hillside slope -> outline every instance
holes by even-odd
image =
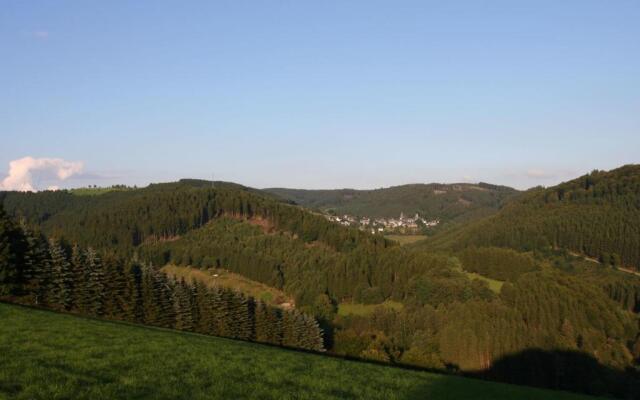
[[[320,241],[339,251],[348,251],[361,246],[385,247],[392,244],[382,238],[331,223],[321,216],[310,213],[276,199],[271,195],[235,184],[217,182],[214,189],[208,181],[183,180],[178,182],[149,185],[141,189],[110,192],[94,196],[77,196],[68,191],[51,191],[35,193],[0,192],[0,197],[7,212],[11,215],[37,225],[48,235],[61,236],[74,242],[116,252],[120,254],[129,254],[140,244],[174,239],[190,231],[201,227],[211,220],[226,215],[244,218],[258,217],[267,220],[275,228],[296,234],[307,242]]]
[[[440,219],[444,222],[462,222],[493,214],[498,210],[505,200],[518,192],[511,188],[482,183],[478,184],[462,184],[412,184],[372,190],[339,189],[335,190],[308,190],[277,188],[264,189],[264,191],[274,194],[305,207],[323,210],[332,210],[339,214],[344,214],[374,217],[396,217],[403,213],[408,216],[417,213],[428,218]]]
[[[0,350],[4,356],[0,367],[0,398],[23,399],[43,398],[108,399],[228,399],[234,398],[287,399],[449,399],[587,399],[587,396],[502,384],[355,362],[223,339],[146,327],[106,322],[7,305],[0,303]]]
[[[154,270],[168,263],[199,268],[221,268],[281,290],[295,298],[295,309],[315,316],[324,331],[325,347],[330,353],[391,363],[474,373],[501,380],[592,393],[625,395],[640,355],[637,316],[629,312],[637,310],[637,289],[614,279],[604,285],[571,273],[571,262],[555,266],[547,260],[529,260],[501,249],[489,252],[496,260],[490,265],[474,262],[477,253],[415,251],[409,246],[394,245],[380,237],[334,224],[308,210],[241,189],[170,183],[137,190],[101,194],[71,210],[64,200],[65,193],[8,194],[5,202],[12,212],[38,224],[54,241],[9,220],[0,225],[0,248],[4,234],[9,244],[9,256],[26,263],[7,268],[0,261],[0,290],[3,282],[10,292],[26,291],[32,304],[43,304],[52,288],[48,281],[56,281],[50,303],[57,309],[78,304],[98,317],[114,308],[117,316],[131,304],[138,304],[140,290],[150,292],[142,298],[143,312],[125,320],[172,327],[154,307],[159,301],[189,326],[188,309],[200,332],[223,332],[226,336],[256,338],[272,331],[277,344],[286,338],[278,317],[265,332],[256,314],[240,312],[243,329],[237,331],[226,318],[225,307],[209,302],[215,319],[203,325],[189,304],[208,297],[179,284],[183,299],[176,301]],[[71,281],[71,294],[79,287],[82,301],[60,302],[57,297],[69,292],[63,273],[70,263],[50,263],[61,246],[76,273]],[[372,314],[358,317],[336,315],[337,307],[344,303],[371,306]],[[91,299],[112,300],[111,291],[124,288],[123,306],[102,308],[102,302],[92,305]],[[74,260],[74,246],[58,245],[58,237],[86,246],[85,259]],[[91,247],[100,249],[101,258],[108,262],[112,251],[123,255],[119,262],[100,265]],[[474,274],[506,282],[496,291],[486,279],[477,279]],[[493,370],[493,366],[512,364],[515,356],[522,368]],[[118,282],[119,269],[130,270],[129,282]],[[503,269],[513,262],[524,263],[517,273]],[[389,301],[401,303],[396,309],[374,307]],[[585,368],[579,371],[571,367],[579,355]],[[316,325],[303,336],[318,339]],[[630,371],[628,378],[616,372],[602,374],[602,370]],[[20,246],[11,245],[13,237],[22,237]],[[308,319],[292,319],[311,328]],[[293,330],[286,337],[300,341]],[[570,354],[555,354],[559,348]],[[530,371],[546,371],[541,375]]]
[[[550,248],[562,248],[598,259],[607,264],[640,268],[640,165],[628,165],[609,171],[596,171],[573,180],[550,188],[535,188],[509,202],[495,215],[449,231],[435,237],[423,247],[461,249],[470,245],[509,247],[524,250]]]

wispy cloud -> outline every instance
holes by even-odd
[[[23,37],[41,41],[45,41],[49,39],[50,35],[50,31],[42,29],[39,29],[35,30],[24,30],[20,32]]]
[[[32,32],[32,36],[35,38],[42,40],[46,40],[48,39],[50,34],[48,31],[42,30],[37,30]]]
[[[33,191],[37,190],[35,181],[43,180],[61,182],[81,173],[85,164],[81,161],[69,161],[59,158],[36,158],[28,156],[10,162],[8,175],[0,183],[0,190]]]

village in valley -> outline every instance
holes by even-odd
[[[346,215],[324,215],[329,220],[344,226],[355,227],[365,231],[369,231],[373,234],[387,234],[391,233],[400,234],[416,234],[427,228],[432,228],[436,226],[440,223],[440,219],[428,219],[416,213],[414,217],[406,217],[402,212],[398,218],[375,218]]]

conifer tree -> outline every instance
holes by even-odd
[[[125,299],[124,316],[125,320],[140,323],[144,323],[145,319],[143,295],[142,285],[143,279],[143,272],[139,263],[135,261],[131,261],[125,266],[126,286],[124,295]]]
[[[213,304],[213,312],[216,328],[216,335],[230,337],[233,335],[233,317],[231,307],[234,295],[231,290],[223,288],[218,288],[214,291]]]
[[[169,280],[165,274],[152,269],[155,283],[155,296],[156,301],[159,306],[159,315],[158,326],[166,328],[173,328],[175,324],[174,295],[175,290],[173,285]]]
[[[229,324],[229,335],[227,336],[244,340],[250,340],[252,331],[251,327],[252,323],[249,306],[246,297],[237,291],[233,291],[229,297],[229,315],[230,319]]]
[[[71,253],[71,266],[73,274],[73,299],[72,303],[73,305],[72,309],[78,312],[82,313],[86,312],[88,307],[86,303],[87,297],[85,294],[87,285],[87,271],[85,267],[85,260],[84,253],[80,246],[77,243],[73,245]]]
[[[258,342],[268,343],[268,336],[269,328],[267,319],[268,311],[266,306],[263,301],[260,300],[255,303],[254,309],[253,326],[253,339]]]
[[[23,220],[22,229],[26,242],[24,257],[23,276],[25,288],[32,300],[32,304],[46,306],[48,301],[48,296],[51,283],[51,266],[47,240],[38,232],[34,231],[27,227]]]
[[[157,284],[155,277],[151,270],[148,266],[143,266],[142,271],[141,290],[144,315],[144,324],[160,326],[161,314],[160,307],[156,300]]]
[[[195,298],[194,305],[197,311],[192,314],[198,316],[195,324],[195,331],[204,334],[215,334],[215,323],[213,313],[213,290],[208,289],[203,283],[196,282]]]
[[[199,327],[201,323],[201,312],[200,314],[201,307],[200,303],[201,291],[206,290],[206,288],[203,283],[195,279],[190,286],[191,295],[192,299],[191,304],[191,313],[193,324],[193,331],[200,332]]]
[[[319,325],[317,321],[312,315],[303,314],[300,323],[302,324],[303,334],[301,338],[300,337],[299,347],[315,351],[324,351],[324,343],[322,330]]]
[[[64,248],[60,240],[56,239],[51,239],[49,245],[49,251],[52,271],[51,288],[51,304],[54,308],[65,311],[70,310],[73,304],[73,288],[74,278],[71,264],[68,259]]]
[[[192,311],[193,309],[193,293],[190,287],[185,283],[184,278],[175,285],[174,308],[175,306],[175,329],[181,330],[192,331],[194,327]]]
[[[6,214],[0,202],[0,296],[19,294],[23,278],[22,263],[21,257],[24,251],[24,240],[20,231]]]
[[[302,333],[298,321],[300,315],[297,310],[291,310],[283,312],[282,321],[282,345],[288,347],[298,347],[300,342],[300,338]]]
[[[127,293],[128,283],[124,263],[120,260],[110,256],[103,259],[103,263],[105,272],[105,291],[106,295],[104,305],[104,312],[107,317],[121,320],[125,319],[125,312],[128,300]]]
[[[104,311],[105,289],[105,276],[103,264],[95,250],[90,247],[85,253],[87,276],[86,288],[84,292],[84,299],[83,303],[86,307],[86,311],[91,315],[101,316]]]

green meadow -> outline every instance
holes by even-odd
[[[379,304],[372,304],[350,303],[345,302],[338,305],[338,314],[342,316],[354,315],[359,316],[365,316],[370,315],[379,307],[391,309],[398,311],[403,310],[403,305],[402,303],[390,300],[384,302]]]
[[[147,327],[89,319],[0,303],[0,398],[7,399],[299,399],[563,399],[585,399],[585,396],[482,381],[339,359],[250,343]]]

